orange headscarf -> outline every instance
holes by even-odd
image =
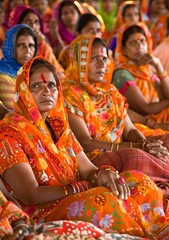
[[[104,78],[105,82],[96,84],[95,86],[90,84],[88,77],[89,71],[89,67],[92,50],[92,46],[94,41],[97,37],[90,35],[86,36],[78,36],[71,44],[70,57],[70,64],[66,72],[66,78],[64,82],[64,94],[67,110],[79,117],[83,118],[90,134],[93,139],[100,139],[106,141],[112,142],[119,141],[121,135],[122,135],[124,127],[124,120],[126,116],[127,112],[127,106],[124,98],[119,92],[116,87],[111,84],[112,74],[112,69],[108,63],[107,67],[107,71]],[[99,100],[95,102],[91,100],[90,95],[98,95]],[[90,154],[89,158],[93,160],[93,153]]]
[[[129,5],[131,5],[135,6],[139,8],[139,6],[134,2],[136,1],[125,1],[121,3],[118,9],[117,15],[116,17],[116,21],[111,34],[112,34],[112,35],[117,33],[120,27],[125,23],[123,17],[123,12],[125,7]],[[142,15],[141,8],[139,12],[140,14],[140,21],[142,21]]]
[[[132,73],[135,76],[139,78],[141,78],[149,80],[151,77],[150,67],[147,63],[147,65],[140,66],[136,65],[125,56],[124,57],[122,46],[122,40],[124,32],[131,26],[137,25],[138,26],[142,28],[145,34],[147,40],[148,48],[148,52],[151,53],[152,53],[152,42],[151,35],[147,27],[144,23],[140,22],[139,23],[133,24],[127,24],[123,25],[119,32],[117,36],[117,45],[115,55],[115,69],[119,69],[122,68],[126,69]]]
[[[74,153],[80,152],[82,150],[70,129],[65,110],[63,106],[63,98],[60,83],[58,87],[58,97],[56,101],[56,105],[53,110],[49,111],[47,120],[50,124],[54,132],[57,139],[56,143],[54,143],[46,124],[39,111],[32,95],[29,89],[30,79],[30,73],[31,67],[35,60],[42,59],[46,61],[43,57],[35,57],[22,66],[18,72],[16,83],[16,90],[14,100],[14,112],[7,115],[0,124],[0,139],[3,140],[6,138],[4,134],[8,136],[14,136],[24,150],[24,153],[29,157],[25,160],[22,151],[18,158],[14,153],[10,157],[11,165],[16,163],[17,160],[22,162],[21,157],[25,161],[29,161],[31,166],[32,159],[36,167],[38,174],[36,177],[40,175],[44,176],[48,179],[46,184],[53,185],[66,184],[78,178],[78,162]],[[44,184],[39,177],[37,180],[39,184]],[[1,155],[0,159],[1,163],[5,161]],[[12,147],[11,140],[7,138],[11,147]],[[7,170],[10,166],[5,166]]]
[[[93,42],[96,37],[91,35],[83,35],[85,36],[80,36],[75,39],[71,44],[70,49],[70,64],[67,70],[66,71],[66,79],[72,79],[78,83],[79,84],[83,86],[86,91],[94,95],[99,94],[100,91],[105,91],[109,90],[110,86],[112,73],[113,73],[114,65],[111,59],[110,58],[107,66],[107,70],[104,77],[105,82],[104,83],[100,83],[95,86],[91,86],[91,85],[88,80],[88,71],[90,62],[90,58],[92,49]],[[75,58],[78,57],[78,59]]]

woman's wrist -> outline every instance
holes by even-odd
[[[150,128],[154,129],[155,127],[157,122],[156,121],[154,118],[148,117],[145,124],[147,126]]]
[[[164,80],[168,77],[168,73],[165,69],[162,73],[158,73],[157,75],[160,80]]]

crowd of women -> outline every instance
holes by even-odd
[[[0,63],[0,214],[0,239],[7,239],[76,239],[169,239],[169,77],[168,60],[161,55],[162,50],[167,51],[168,37],[169,4],[166,0],[130,1],[102,0],[98,1],[74,1],[70,0],[56,1],[38,0],[30,1],[14,0],[10,1],[2,1],[0,5],[1,58]]]

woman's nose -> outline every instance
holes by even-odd
[[[47,95],[45,94],[49,95],[50,94],[50,90],[46,84],[44,83],[43,91],[43,95]]]

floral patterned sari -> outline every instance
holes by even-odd
[[[30,71],[33,61],[42,57],[36,57],[25,64],[18,72],[16,83],[16,90],[14,107],[15,111],[7,115],[0,123],[0,174],[3,176],[4,171],[16,164],[24,162],[29,163],[39,185],[44,186],[55,186],[64,185],[80,180],[77,161],[76,154],[82,151],[82,149],[70,130],[67,119],[67,116],[63,106],[63,100],[60,85],[58,88],[58,97],[56,107],[48,113],[48,118],[57,140],[55,144],[52,139],[45,123],[28,88],[30,79]],[[46,222],[58,220],[75,220],[89,222],[100,228],[106,232],[124,233],[136,236],[145,237],[154,236],[163,232],[168,225],[166,212],[166,208],[163,204],[163,195],[161,191],[150,178],[138,171],[129,171],[121,174],[125,179],[131,188],[131,196],[126,200],[122,200],[113,195],[109,188],[105,187],[97,187],[75,194],[67,196],[60,200],[39,205],[26,207],[21,203],[26,213],[33,218],[34,222],[44,221]]]

